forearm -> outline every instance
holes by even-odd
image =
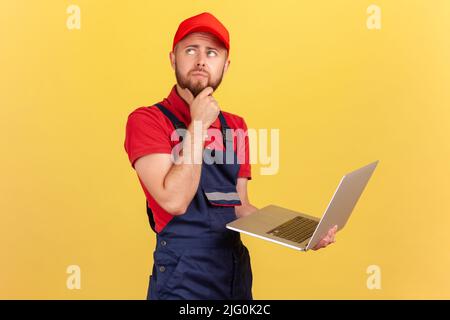
[[[179,158],[169,171],[164,180],[164,190],[172,199],[173,205],[178,214],[182,214],[186,211],[187,207],[192,200],[198,188],[201,172],[203,158],[204,140],[206,130],[200,128],[196,128],[197,132],[198,133],[194,134],[194,126],[192,123],[187,130],[183,140],[183,147]]]

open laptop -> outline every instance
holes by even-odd
[[[259,210],[248,216],[240,218],[226,225],[227,228],[236,231],[261,238],[270,241],[298,250],[305,251],[315,247],[318,242],[326,235],[329,229],[336,225],[340,231],[345,225],[379,161],[375,161],[359,169],[344,175],[339,184],[332,198],[321,219],[302,213],[297,212],[274,205],[270,205]]]

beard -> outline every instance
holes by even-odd
[[[178,69],[177,65],[175,63],[175,73],[178,85],[183,89],[188,88],[195,98],[198,94],[208,86],[212,87],[214,91],[218,88],[222,80],[224,72],[224,68],[223,67],[220,77],[216,81],[212,81],[209,74],[207,80],[206,85],[202,80],[189,77],[190,73],[196,71],[200,71],[200,69],[190,71],[186,77],[181,74]],[[201,70],[202,72],[206,72],[205,70]]]

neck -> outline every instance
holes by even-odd
[[[176,85],[176,89],[178,94],[188,106],[190,106],[188,101],[189,101],[187,96],[186,95],[186,94],[182,88],[180,87],[178,83]]]

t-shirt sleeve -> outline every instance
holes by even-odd
[[[239,160],[240,158],[240,169],[238,175],[238,177],[245,177],[249,179],[247,180],[251,180],[251,166],[250,161],[249,144],[248,129],[244,119],[242,117],[242,123],[240,127],[241,127],[244,134],[244,138],[239,142],[237,142],[237,155]]]
[[[127,120],[124,146],[133,169],[136,160],[142,156],[154,153],[171,153],[171,143],[170,136],[164,126],[164,120],[160,115],[158,110],[152,110],[143,108],[139,108],[130,114]]]

